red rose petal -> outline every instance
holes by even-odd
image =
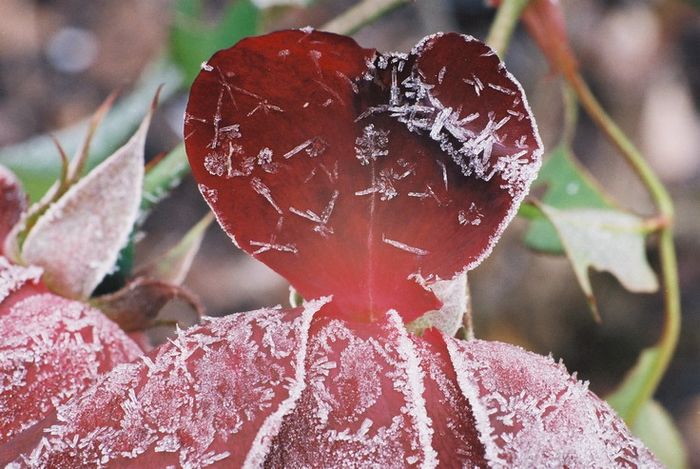
[[[466,342],[449,337],[445,337],[450,356],[455,368],[459,385],[472,406],[475,418],[490,465],[496,467],[662,467],[649,451],[638,439],[632,436],[625,425],[609,406],[588,390],[588,385],[578,381],[568,373],[562,364],[557,364],[550,358],[541,356],[508,344],[476,340]]]
[[[395,308],[407,321],[439,306],[439,300],[421,285],[452,276],[476,265],[487,254],[523,198],[539,164],[541,146],[520,86],[514,81],[488,47],[471,38],[455,34],[429,36],[408,55],[383,55],[360,47],[349,38],[315,31],[285,31],[244,40],[207,61],[192,88],[185,121],[186,147],[195,178],[222,225],[239,246],[286,277],[305,298],[333,294],[335,300],[328,310],[338,316],[370,321]]]
[[[336,467],[339,461],[371,467],[415,466],[434,467],[439,457],[432,445],[433,435],[432,421],[428,414],[424,397],[423,373],[415,346],[396,313],[390,313],[389,320],[366,325],[321,317],[314,324],[307,360],[307,385],[293,412],[286,416],[283,424],[275,438],[265,463],[269,467]]]
[[[112,467],[163,467],[167,465],[237,467],[495,467],[660,467],[657,461],[600,399],[553,361],[507,344],[478,341],[460,341],[429,330],[423,338],[409,335],[396,311],[372,323],[353,323],[329,317],[318,310],[329,306],[321,299],[294,310],[268,309],[216,319],[191,329],[137,362],[117,367],[100,382],[58,410],[58,416],[44,424],[44,435],[32,431],[0,449],[0,463],[20,462],[19,467],[30,466],[64,468],[102,465]]]
[[[440,458],[441,467],[487,467],[484,452],[484,445],[480,439],[470,403],[462,392],[457,383],[457,378],[442,335],[434,329],[428,329],[422,338],[416,337],[412,339],[418,349],[425,376],[424,380],[426,409],[432,420],[433,428],[433,445]]]
[[[31,434],[17,443],[21,448],[37,446],[24,454],[33,454],[37,466],[56,468],[92,467],[109,464],[121,467],[163,467],[170,465],[189,467],[205,467],[224,459],[227,467],[241,467],[246,459],[263,458],[272,441],[264,435],[276,433],[284,415],[294,405],[305,382],[304,356],[312,316],[324,302],[318,301],[307,305],[306,310],[261,310],[251,314],[238,314],[196,326],[135,362],[116,368],[99,383],[59,410],[56,418],[47,424],[60,429],[43,442]],[[0,454],[15,459],[11,448],[0,448]],[[81,442],[80,451],[71,451],[74,438]]]
[[[142,352],[120,329],[100,312],[82,303],[71,301],[47,292],[40,280],[41,268],[13,266],[0,256],[0,441],[6,441],[50,415],[56,407],[86,388],[117,364],[135,359]]]

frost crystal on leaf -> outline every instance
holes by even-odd
[[[277,204],[272,197],[271,191],[268,186],[263,183],[259,178],[251,178],[251,186],[255,192],[264,197],[270,205],[274,208],[277,213],[281,215],[283,213],[281,209]]]
[[[211,174],[217,176],[224,176],[230,174],[231,163],[231,159],[230,155],[226,154],[213,153],[209,153],[205,158],[204,165],[207,171]]]
[[[22,247],[22,257],[25,262],[42,267],[45,272],[44,281],[55,291],[66,297],[82,299],[88,297],[115,264],[120,251],[126,244],[137,218],[141,200],[144,172],[144,148],[146,136],[152,113],[152,109],[128,142],[73,186],[40,217],[28,235]]]
[[[317,214],[311,210],[302,211],[292,207],[288,208],[290,212],[296,215],[316,223],[313,229],[324,237],[334,233],[333,228],[327,225],[333,211],[340,192],[336,190],[333,194],[320,215]]]
[[[355,147],[356,157],[362,165],[366,165],[380,157],[388,155],[389,134],[388,130],[375,129],[374,123],[364,127],[362,136],[357,138],[355,142]]]
[[[416,247],[408,245],[404,243],[391,239],[387,238],[383,234],[382,238],[383,242],[396,248],[416,255],[423,256],[429,254],[429,251]]]

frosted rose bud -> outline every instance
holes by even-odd
[[[192,329],[134,363],[119,366],[78,398],[59,408],[58,417],[46,423],[44,433],[34,432],[15,443],[26,450],[12,457],[19,467],[262,467],[456,467],[661,467],[647,449],[632,436],[613,410],[552,360],[507,344],[477,340],[462,341],[433,332],[422,338],[407,333],[398,314],[390,311],[382,321],[360,324],[324,316],[324,299],[296,309],[267,309],[215,319]]]

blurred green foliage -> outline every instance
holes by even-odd
[[[202,0],[176,0],[174,7],[174,17],[170,32],[170,49],[171,57],[184,73],[187,84],[193,81],[200,69],[201,64],[217,51],[224,48],[229,47],[244,37],[255,34],[258,30],[260,11],[250,0],[239,0],[230,2],[221,14],[218,22],[214,23],[207,21],[204,6]]]

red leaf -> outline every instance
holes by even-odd
[[[374,320],[393,307],[408,321],[440,305],[439,300],[423,286],[473,268],[488,254],[528,189],[538,167],[541,144],[521,89],[489,48],[470,37],[453,34],[429,36],[409,54],[381,54],[359,47],[352,39],[327,33],[306,30],[279,32],[247,39],[213,56],[193,84],[185,122],[186,148],[196,180],[226,232],[246,251],[284,275],[305,298],[334,294],[331,314],[361,320]]]
[[[106,316],[119,325],[124,331],[131,332],[142,330],[158,324],[157,315],[171,300],[180,299],[187,303],[191,308],[191,316],[186,320],[182,319],[187,325],[198,322],[204,312],[204,308],[198,298],[184,287],[153,279],[139,276],[130,281],[121,289],[112,293],[93,298],[90,303],[101,311]]]
[[[30,431],[0,449],[0,463],[19,462],[18,467],[164,467],[168,465],[191,467],[425,467],[661,467],[651,454],[629,431],[609,407],[552,360],[503,343],[457,340],[430,330],[423,338],[409,335],[395,311],[370,324],[338,320],[321,313],[325,299],[291,310],[270,309],[232,315],[192,328],[140,360],[117,368],[79,397],[58,410],[58,416],[44,423],[45,433]]]

